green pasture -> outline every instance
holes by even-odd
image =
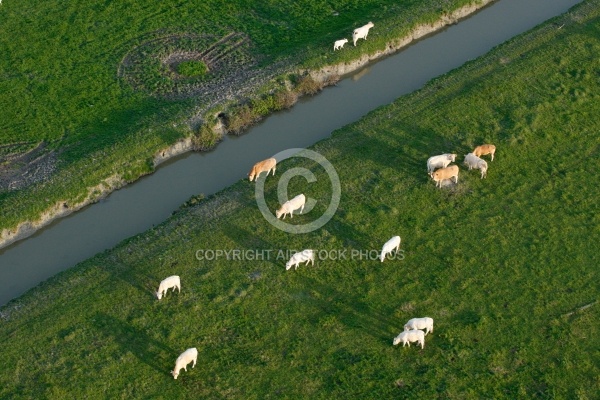
[[[387,40],[405,35],[416,23],[436,20],[440,15],[472,2],[468,0],[439,1],[435,0],[335,1],[269,1],[209,0],[200,2],[174,1],[122,0],[58,1],[6,0],[0,8],[0,142],[1,146],[25,143],[30,149],[43,142],[47,152],[54,151],[58,159],[56,170],[50,178],[21,190],[0,190],[0,228],[14,228],[21,221],[38,218],[43,211],[60,201],[72,204],[85,198],[88,189],[117,174],[129,182],[153,170],[152,159],[157,152],[181,138],[191,136],[198,128],[194,115],[221,107],[232,100],[217,99],[215,104],[206,104],[207,95],[176,96],[174,88],[216,79],[218,71],[177,80],[163,61],[178,52],[198,54],[229,35],[216,57],[230,55],[237,69],[267,70],[277,67],[273,72],[293,72],[300,66],[313,67],[354,59],[366,52],[385,47]],[[334,54],[332,48],[334,40],[351,36],[352,29],[374,20],[377,26],[367,42]],[[21,146],[9,146],[14,155],[24,150]],[[270,76],[266,71],[262,76],[264,85]],[[232,77],[218,77],[227,83]]]
[[[587,1],[574,10],[427,84],[423,89],[378,109],[311,148],[331,161],[341,180],[341,202],[336,214],[324,227],[304,235],[287,234],[269,225],[256,206],[254,184],[244,180],[209,198],[193,198],[167,221],[52,278],[0,309],[0,398],[70,399],[283,398],[597,399],[600,392],[599,258],[596,246],[600,238],[597,174],[600,139],[600,9],[598,1]],[[318,201],[314,209],[289,221],[297,224],[310,222],[324,211],[331,194],[331,183],[322,167],[301,157],[279,163],[276,176],[266,178],[265,200],[271,211],[277,207],[277,178],[295,166],[311,169],[318,181],[292,178],[289,188],[290,196],[301,192]],[[461,166],[457,187],[437,189],[426,174],[426,160],[431,155],[454,152],[460,165],[465,154],[481,143],[494,143],[498,150],[485,179]],[[425,348],[391,346],[407,319],[425,316],[435,319],[434,332],[426,336]],[[321,250],[314,265],[286,271],[278,250]],[[401,257],[383,262],[367,257],[352,256],[353,251],[376,252],[394,234],[402,236]],[[198,347],[198,364],[174,380],[169,373],[178,355],[188,347]],[[153,295],[161,279],[173,274],[181,275],[182,291],[157,301]],[[212,256],[206,251],[245,251],[244,260]]]

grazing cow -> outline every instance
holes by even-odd
[[[290,270],[293,265],[296,270],[301,262],[306,262],[306,266],[310,261],[314,266],[314,262],[315,256],[314,251],[310,249],[306,249],[301,252],[295,253],[286,264],[286,270]]]
[[[489,154],[491,155],[491,161],[495,160],[494,159],[494,156],[496,149],[495,145],[491,144],[486,144],[478,146],[473,150],[473,154],[478,157]]]
[[[167,293],[168,289],[173,288],[173,293],[176,287],[179,294],[181,288],[180,277],[176,275],[165,278],[159,285],[158,290],[156,294],[159,301]]]
[[[432,178],[436,182],[436,186],[441,188],[443,180],[455,178],[455,183],[458,183],[458,179],[459,169],[457,165],[452,165],[445,168],[439,169],[432,173]]]
[[[476,156],[472,153],[468,153],[465,157],[464,162],[465,165],[467,165],[469,170],[472,170],[473,168],[482,170],[481,171],[481,179],[485,178],[487,174],[488,165],[486,161]]]
[[[258,177],[262,172],[267,171],[267,177],[269,173],[272,169],[274,176],[276,169],[276,162],[277,162],[275,158],[270,158],[259,162],[254,165],[251,170],[248,174],[250,182],[251,180],[252,182],[254,178],[258,179]]]
[[[383,262],[387,254],[390,254],[393,250],[398,251],[400,244],[401,240],[400,236],[394,236],[384,244],[382,250],[380,258],[381,262]]]
[[[276,217],[279,218],[283,215],[283,219],[285,218],[286,214],[290,214],[291,218],[293,218],[293,212],[298,209],[300,209],[300,214],[302,213],[305,203],[306,199],[304,195],[300,194],[284,203],[279,210],[276,211]]]
[[[420,343],[423,350],[424,346],[424,339],[425,335],[422,330],[407,330],[409,331],[404,331],[400,333],[397,337],[395,337],[393,341],[393,345],[396,345],[402,342],[404,347],[407,343],[410,348],[410,342],[416,342]]]
[[[375,25],[371,22],[369,22],[369,23],[365,25],[354,30],[353,33],[352,37],[354,45],[355,46],[358,39],[362,39],[366,40],[370,28],[371,28]]]
[[[426,336],[429,332],[433,332],[433,319],[428,317],[421,318],[414,318],[409,320],[404,326],[405,331],[410,330],[421,330],[426,329],[425,334]]]
[[[344,44],[348,42],[348,39],[342,39],[334,42],[334,51],[343,48]]]
[[[456,157],[456,154],[451,154],[447,153],[442,155],[434,156],[430,157],[427,161],[427,165],[428,173],[431,175],[435,170],[439,168],[446,168],[450,163],[455,161]]]
[[[196,348],[189,348],[183,352],[176,360],[175,367],[171,373],[176,380],[179,374],[179,373],[182,368],[187,372],[187,365],[192,361],[192,368],[194,368],[196,364],[197,360],[198,352]]]

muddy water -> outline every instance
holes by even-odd
[[[292,110],[275,114],[240,138],[227,138],[214,152],[202,154],[190,153],[161,165],[155,173],[110,195],[107,199],[57,221],[30,237],[0,251],[0,304],[4,304],[52,276],[101,251],[112,247],[124,239],[143,231],[164,220],[181,204],[197,193],[212,194],[244,177],[253,163],[285,149],[305,147],[329,136],[332,131],[356,120],[378,106],[390,103],[396,98],[419,88],[427,81],[483,54],[504,41],[566,11],[581,0],[500,0],[465,20],[418,42],[396,54],[374,63],[340,81],[336,87],[328,88],[315,97],[299,102]]]

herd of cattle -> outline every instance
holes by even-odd
[[[427,160],[427,169],[430,176],[435,182],[437,187],[442,187],[443,180],[453,180],[458,184],[458,166],[449,164],[456,161],[456,155],[448,153],[431,157]],[[393,345],[401,344],[410,346],[410,342],[416,342],[424,348],[425,335],[433,331],[433,319],[428,317],[410,319],[404,326],[404,331],[393,339]],[[465,156],[464,163],[470,171],[474,168],[481,170],[481,179],[487,176],[488,163],[479,156],[490,155],[493,162],[496,147],[491,144],[485,144],[476,147],[473,151]],[[305,194],[300,194],[285,203],[276,211],[277,218],[284,218],[288,213],[292,219],[294,211],[302,213],[306,199]],[[198,352],[196,348],[188,348],[176,360],[174,370],[170,372],[176,380],[181,369],[187,370],[187,365],[192,362],[192,369],[196,363]],[[274,157],[255,163],[248,174],[249,181],[257,180],[261,173],[266,172],[267,177],[271,171],[275,175],[277,161]],[[286,264],[286,270],[295,269],[302,263],[314,265],[315,257],[315,251],[310,248],[294,254]],[[159,300],[166,295],[168,289],[181,291],[180,276],[174,275],[166,278],[160,283],[156,296]],[[401,240],[400,236],[394,236],[383,245],[379,261],[384,262],[387,255],[399,250]]]
[[[458,183],[459,166],[449,164],[456,161],[456,154],[448,153],[431,157],[427,161],[427,170],[437,187],[442,187],[444,181],[449,180]],[[416,342],[424,348],[425,337],[429,332],[433,332],[433,319],[428,317],[410,319],[404,326],[404,331],[393,339],[393,345],[401,344],[410,346],[410,342]],[[493,162],[496,147],[491,144],[485,144],[475,148],[472,153],[466,155],[464,161],[469,170],[476,169],[481,170],[481,179],[486,178],[488,166],[487,162],[479,157],[490,154]],[[285,203],[276,211],[276,218],[284,218],[289,214],[292,219],[296,210],[301,214],[305,206],[306,198],[304,194],[300,194]],[[192,362],[192,369],[196,364],[198,353],[197,348],[187,348],[176,360],[174,370],[170,372],[176,380],[182,368],[187,372],[187,365]],[[254,165],[248,175],[250,182],[256,179],[264,171],[268,177],[270,172],[275,175],[277,161],[274,157],[259,162]],[[295,269],[302,263],[314,265],[315,255],[314,250],[307,249],[300,252],[295,253],[286,264],[286,270]],[[180,276],[172,275],[161,281],[156,296],[159,300],[166,295],[168,289],[181,291]],[[394,236],[383,245],[380,257],[382,263],[387,255],[399,250],[401,240],[400,236]],[[367,24],[354,30],[352,36],[354,47],[359,39],[366,40],[369,31],[374,25],[371,21]],[[345,38],[334,42],[334,51],[341,49],[349,40]]]
[[[457,184],[458,180],[459,169],[457,165],[449,165],[456,160],[456,154],[447,154],[430,157],[427,161],[427,171],[438,187],[442,188],[443,181],[452,180]],[[410,319],[404,326],[404,331],[393,339],[393,345],[401,344],[410,346],[410,342],[416,342],[424,348],[425,335],[433,331],[433,319],[428,317]],[[469,170],[476,169],[481,170],[481,180],[487,176],[488,163],[479,156],[490,155],[493,162],[496,147],[491,144],[485,144],[475,148],[472,153],[466,155],[464,161]],[[288,213],[291,219],[296,210],[301,214],[305,206],[306,198],[304,194],[300,194],[287,201],[276,211],[276,218],[284,218]],[[170,372],[176,380],[181,369],[187,370],[187,365],[192,362],[192,369],[196,364],[198,353],[197,348],[188,348],[176,360],[174,370]],[[277,161],[274,157],[259,162],[254,165],[248,175],[250,182],[257,178],[264,171],[268,177],[270,172],[275,175]],[[294,254],[286,264],[286,270],[295,269],[302,263],[314,265],[315,253],[311,248]],[[163,280],[160,284],[156,296],[160,300],[170,288],[180,291],[181,287],[180,277],[175,275]],[[401,240],[400,236],[394,236],[383,245],[380,257],[382,263],[387,255],[399,250]],[[359,39],[367,39],[368,31],[375,25],[370,21],[368,24],[354,30],[352,36],[354,47]],[[334,42],[334,51],[341,49],[349,40],[345,38]]]
[[[453,180],[458,183],[459,168],[455,165],[448,165],[456,160],[456,154],[443,154],[431,157],[427,161],[427,165],[428,173],[436,183],[436,187],[441,187],[444,180]],[[488,165],[487,162],[479,157],[485,155],[491,155],[491,161],[493,161],[496,148],[493,144],[485,144],[476,147],[473,151],[465,156],[464,163],[469,170],[476,169],[481,170],[481,180],[487,176]]]

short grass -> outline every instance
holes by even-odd
[[[417,23],[431,20],[472,1],[468,0],[437,1],[431,0],[325,1],[321,0],[273,1],[208,0],[200,3],[184,1],[159,2],[147,0],[104,1],[46,1],[20,0],[5,2],[0,9],[0,49],[0,146],[21,142],[44,143],[59,154],[58,172],[49,180],[21,191],[0,193],[0,228],[13,228],[21,221],[38,218],[43,211],[60,200],[71,204],[85,197],[89,188],[116,174],[132,180],[152,171],[151,159],[158,151],[193,133],[188,122],[202,104],[202,97],[176,101],[158,98],[134,89],[118,75],[119,66],[132,50],[152,39],[177,35],[211,35],[223,37],[233,32],[245,35],[251,44],[251,56],[258,60],[257,68],[264,68],[287,59],[292,69],[300,65],[312,67],[356,58],[362,53],[384,47],[389,38],[401,36]],[[351,35],[352,29],[369,21],[377,22],[377,28],[361,46],[341,52],[332,53],[332,41]]]
[[[0,309],[0,398],[301,398],[596,399],[600,390],[600,344],[598,291],[599,189],[595,181],[599,144],[600,114],[600,8],[595,0],[428,84],[424,89],[377,110],[312,147],[335,165],[343,188],[340,206],[332,220],[321,229],[305,235],[288,235],[267,224],[256,207],[253,183],[244,180],[210,198],[191,201],[168,221],[53,278]],[[477,144],[491,142],[499,148],[485,180],[462,168],[457,188],[438,190],[426,175],[425,161],[431,155],[451,151],[459,154],[459,159]],[[294,159],[280,163],[276,177],[295,166],[311,168],[318,180],[312,184],[293,178],[290,193],[303,192],[319,201],[313,211],[292,220],[306,223],[323,210],[331,189],[323,171],[311,162]],[[410,317],[431,316],[435,321],[435,331],[426,337],[425,349],[393,347],[391,341]],[[346,253],[346,259],[317,259],[315,265],[286,272],[277,250],[307,248]],[[384,241],[398,233],[402,238],[403,259],[381,261],[352,258],[352,250],[379,250]],[[217,249],[271,252],[265,260],[199,260],[195,257]],[[198,365],[175,380],[168,374],[179,354],[192,345],[199,349]],[[158,301],[152,297],[161,278],[177,273],[182,277],[183,291]],[[277,180],[270,176],[266,185],[267,204],[275,209]]]

